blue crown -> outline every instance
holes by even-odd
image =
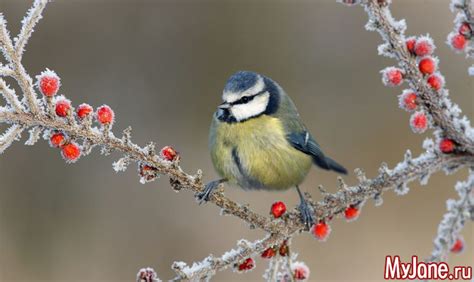
[[[239,71],[231,76],[228,80],[224,88],[224,92],[240,92],[244,91],[248,89],[256,84],[259,77],[260,76],[256,73],[249,71]]]

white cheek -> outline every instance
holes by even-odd
[[[240,104],[232,106],[230,110],[233,115],[237,121],[241,121],[259,115],[265,111],[269,101],[269,93],[265,93],[256,97],[251,101],[245,104]]]

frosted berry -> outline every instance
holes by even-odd
[[[166,146],[164,147],[163,147],[160,153],[163,158],[169,161],[171,161],[175,160],[178,156],[178,152],[177,152],[170,146]]]
[[[143,281],[147,282],[162,281],[156,278],[158,278],[156,273],[153,268],[148,267],[146,268],[141,268],[137,274],[137,281]]]
[[[57,133],[53,133],[50,137],[50,145],[53,147],[61,147],[65,144],[66,140],[66,138],[64,134],[60,132],[55,132]]]
[[[419,61],[419,69],[421,73],[425,75],[427,74],[431,74],[434,72],[435,72],[437,66],[436,65],[436,61],[431,57],[425,57]]]
[[[62,151],[61,152],[64,159],[69,162],[74,162],[80,157],[81,153],[81,151],[79,147],[76,143],[72,142],[67,144],[66,144],[62,147]]]
[[[289,247],[287,241],[285,241],[287,240],[283,241],[279,249],[279,252],[280,256],[287,256],[289,253]]]
[[[238,265],[237,269],[239,270],[237,271],[247,271],[252,270],[255,266],[254,260],[251,258],[246,258],[242,263]]]
[[[266,259],[274,257],[276,254],[275,248],[271,247],[262,252],[261,257],[264,258],[268,258]]]
[[[283,202],[279,201],[274,203],[273,203],[271,207],[271,214],[275,217],[273,218],[278,218],[282,216],[286,211],[286,206]]]
[[[98,108],[96,114],[96,118],[99,123],[103,125],[109,125],[113,124],[114,120],[114,113],[112,109],[108,106],[107,105],[103,105]]]
[[[422,133],[427,130],[428,122],[426,115],[422,112],[416,112],[411,116],[410,123],[411,127],[414,132],[417,133]]]
[[[446,154],[452,153],[454,151],[455,147],[455,143],[450,139],[444,139],[440,141],[439,146],[440,151]]]
[[[310,274],[310,271],[307,265],[303,262],[294,262],[293,264],[292,262],[291,268],[293,275],[294,279],[297,281],[303,281],[308,279]]]
[[[471,36],[472,31],[470,26],[469,23],[465,22],[460,25],[458,30],[459,34],[460,34],[468,38]]]
[[[465,36],[461,34],[456,34],[452,36],[451,35],[449,42],[450,44],[454,49],[459,51],[464,50],[467,44],[467,40]]]
[[[157,177],[157,169],[148,165],[142,164],[140,164],[139,167],[139,174],[142,179],[146,182],[150,182],[156,179]]]
[[[410,37],[406,39],[406,46],[408,51],[413,54],[414,52],[416,42],[416,38],[414,37]]]
[[[414,51],[416,55],[421,57],[424,56],[430,55],[433,53],[434,47],[433,43],[431,39],[427,37],[422,37],[417,40],[415,45],[414,47]]]
[[[344,213],[346,220],[351,221],[357,219],[360,213],[359,209],[353,205],[348,206],[344,212]]]
[[[400,85],[403,81],[403,74],[401,69],[394,67],[389,67],[382,70],[382,80],[385,85],[390,86],[396,86]]]
[[[65,99],[61,99],[61,100],[56,101],[55,110],[56,115],[60,117],[66,117],[68,114],[71,108],[71,105],[69,101]]]
[[[47,70],[42,72],[41,74],[36,77],[37,79],[37,86],[43,95],[48,97],[52,97],[57,94],[58,91],[60,86],[60,79],[55,72],[48,69]]]
[[[399,104],[401,108],[406,110],[407,111],[412,111],[416,109],[417,107],[417,95],[414,91],[410,90],[406,90],[400,95],[399,100]]]
[[[81,119],[83,119],[88,116],[93,112],[93,107],[88,104],[84,103],[80,105],[79,105],[77,109],[77,116]]]
[[[428,77],[427,82],[430,86],[432,89],[436,90],[440,90],[444,85],[444,79],[441,75],[433,74]]]
[[[453,253],[461,253],[463,251],[464,247],[464,240],[462,238],[458,238],[453,245],[450,250]]]
[[[323,221],[318,222],[320,223],[315,224],[312,228],[312,232],[316,239],[320,240],[321,241],[325,241],[328,237],[329,233],[330,235],[331,230],[330,226]]]

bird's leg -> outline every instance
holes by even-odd
[[[300,198],[300,203],[298,207],[299,210],[301,215],[301,219],[303,223],[306,227],[309,230],[314,223],[315,221],[313,215],[313,210],[309,204],[308,203],[303,194],[300,190],[298,186],[296,186],[296,188]]]
[[[227,179],[219,179],[210,182],[206,184],[203,191],[196,194],[196,197],[200,204],[202,204],[208,201],[209,201],[210,197],[215,190],[219,187],[219,185],[228,181]]]

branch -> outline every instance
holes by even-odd
[[[42,17],[42,13],[47,4],[48,0],[35,0],[32,7],[30,8],[25,17],[22,21],[22,27],[19,35],[15,39],[15,49],[19,60],[21,60],[24,50],[28,40],[31,36],[34,30],[35,25],[39,22]]]
[[[378,176],[372,179],[367,179],[360,173],[360,183],[354,186],[341,188],[339,191],[333,194],[326,194],[323,200],[313,205],[316,215],[320,219],[334,218],[344,212],[347,206],[352,203],[361,202],[371,198],[378,197],[385,191],[393,189],[399,191],[406,188],[406,184],[414,180],[419,179],[425,181],[431,172],[439,171],[441,168],[458,169],[465,166],[474,164],[474,158],[471,156],[441,155],[431,151],[430,142],[427,143],[428,152],[425,153],[414,159],[408,156],[405,160],[401,162],[392,170],[387,170],[383,169]],[[254,257],[269,247],[280,245],[284,240],[297,234],[304,230],[304,226],[300,223],[296,212],[292,212],[286,221],[288,229],[283,232],[275,233],[271,236],[251,243],[248,248],[240,248],[232,251],[232,256],[224,254],[220,259],[217,259],[218,263],[209,263],[217,260],[212,256],[208,257],[190,267],[181,262],[173,266],[180,278],[190,280],[201,278],[212,275],[217,271],[223,270],[231,266],[239,263],[243,258],[250,257]]]
[[[434,240],[434,249],[428,261],[438,262],[441,261],[446,261],[448,252],[453,249],[453,247],[457,240],[460,240],[460,233],[467,220],[473,219],[471,213],[474,208],[474,174],[471,170],[471,174],[466,182],[458,182],[456,185],[456,190],[459,196],[459,200],[449,199],[447,202],[447,211],[438,227],[438,232],[436,237]]]

